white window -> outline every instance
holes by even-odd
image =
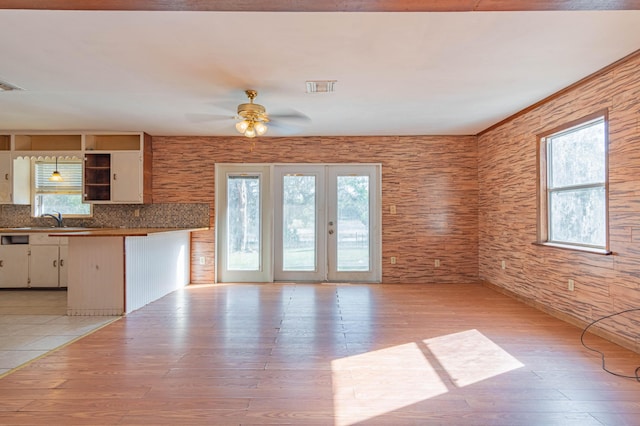
[[[56,165],[56,160],[35,160],[33,169],[34,173],[32,192],[33,200],[33,216],[39,217],[44,214],[53,213],[60,213],[64,216],[81,217],[87,217],[92,215],[91,205],[82,203],[82,160],[58,160]],[[49,179],[56,170],[60,173],[62,180],[58,181]]]
[[[547,243],[571,246],[578,248],[606,249],[608,244],[607,237],[607,124],[604,114],[595,118],[591,117],[541,138],[541,150],[544,167],[540,167],[542,184],[540,217],[541,227],[540,241]]]

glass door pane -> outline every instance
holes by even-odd
[[[326,241],[324,228],[325,216],[324,194],[325,166],[309,165],[277,165],[274,169],[274,246],[274,280],[279,281],[324,281],[326,277]]]
[[[234,271],[257,271],[261,269],[260,213],[260,176],[241,176],[229,175],[227,182],[227,224],[228,228],[227,237],[227,270]]]
[[[369,175],[360,176],[337,176],[336,186],[337,196],[337,238],[336,243],[337,271],[370,271],[370,263],[369,231],[370,213]]]
[[[381,276],[380,241],[381,241],[380,212],[380,167],[376,165],[332,165],[327,167],[327,257],[328,261],[327,276],[328,281],[343,282],[380,282]]]
[[[283,195],[282,207],[283,211],[282,218],[283,240],[282,255],[283,271],[313,271],[317,270],[316,254],[316,175],[284,175],[283,180]]]
[[[273,217],[270,196],[270,169],[269,165],[249,164],[215,164],[215,204],[216,220],[215,225],[216,257],[216,282],[268,282],[273,280],[272,253],[272,224]],[[206,259],[200,258],[200,262]]]

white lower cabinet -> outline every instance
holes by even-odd
[[[62,287],[66,286],[66,274],[65,261],[67,238],[50,237],[45,234],[31,234],[29,240],[30,251],[29,260],[29,286],[34,288],[43,287]]]
[[[7,245],[2,244],[0,247],[0,288],[26,288],[29,284],[29,246],[25,244]]]
[[[68,260],[68,246],[66,238],[60,238],[61,242],[59,249],[59,287],[67,287],[68,279],[67,258]]]
[[[29,273],[30,287],[59,287],[59,246],[40,245],[36,245],[30,247],[29,268]]]
[[[0,247],[0,288],[54,288],[67,286],[67,270],[66,266],[68,249],[68,238],[50,237],[44,233],[36,234],[22,234],[18,236],[2,236],[3,243]]]

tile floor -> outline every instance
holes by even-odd
[[[16,368],[88,333],[118,318],[112,317],[66,316],[66,308],[67,292],[62,290],[0,290],[0,377]]]

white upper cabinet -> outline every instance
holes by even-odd
[[[11,152],[7,151],[0,151],[0,203],[3,204],[12,203],[12,174],[11,167],[12,161]]]
[[[136,204],[151,203],[152,173],[152,153],[150,136],[142,132],[105,133],[39,132],[0,135],[0,204],[30,204],[31,193],[31,159],[40,157],[73,158],[84,158],[83,177],[83,201],[87,203]]]
[[[111,196],[112,202],[123,203],[143,203],[143,174],[142,172],[143,158],[142,154],[138,152],[115,152],[112,154],[111,175]]]
[[[90,203],[117,203],[138,204],[151,202],[151,155],[150,136],[141,133],[120,135],[114,134],[86,135],[85,144],[84,189],[84,201]]]

